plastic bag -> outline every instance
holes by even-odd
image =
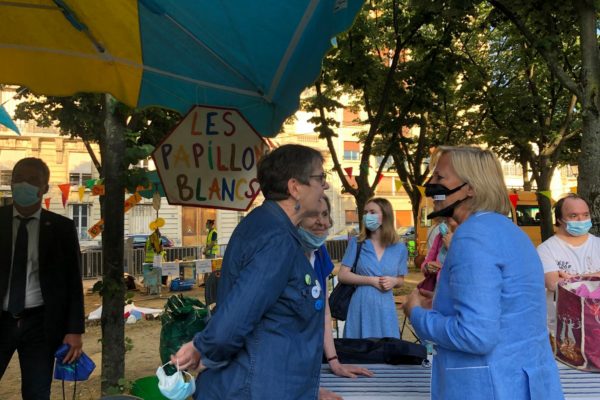
[[[163,364],[170,361],[170,356],[176,353],[182,345],[192,340],[195,334],[203,330],[206,325],[208,312],[205,305],[197,299],[180,294],[171,296],[167,301],[164,308],[164,312],[161,317],[162,326],[160,337],[160,356]]]
[[[63,359],[67,354],[70,348],[70,346],[66,344],[62,344],[56,352],[55,355],[56,360],[54,374],[54,379],[69,381],[82,381],[87,380],[97,365],[83,352],[82,352],[80,357],[74,363],[63,363]]]

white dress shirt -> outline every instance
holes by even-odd
[[[31,220],[27,223],[28,241],[27,273],[25,307],[26,309],[36,307],[44,304],[41,291],[39,276],[39,237],[41,208],[30,216]],[[11,260],[14,260],[14,251],[18,229],[20,222],[18,216],[23,217],[13,206],[13,223],[12,246],[12,255]],[[11,275],[8,282],[9,282],[7,290],[3,300],[3,310],[7,310],[10,290]],[[11,268],[11,274],[12,276],[12,266]]]

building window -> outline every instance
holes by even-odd
[[[503,172],[505,176],[519,176],[519,177],[523,176],[523,173],[522,166],[518,164],[511,163],[507,163],[502,165]]]
[[[360,119],[360,117],[358,113],[349,108],[344,108],[343,113],[343,126],[356,126],[361,124]]]
[[[393,157],[389,156],[384,166],[383,171],[388,171],[395,166],[394,163]],[[377,156],[376,158],[378,167],[380,166],[384,158],[384,156]]]
[[[90,238],[88,234],[90,210],[91,206],[90,204],[70,204],[69,207],[70,207],[71,217],[75,224],[78,234],[79,240],[89,240]]]
[[[577,178],[578,176],[578,165],[567,165],[566,168],[567,173],[567,177],[572,178]]]
[[[360,145],[358,142],[354,142],[344,141],[344,160],[359,160],[360,152]]]
[[[149,224],[157,218],[156,211],[153,209],[151,204],[138,204],[130,210],[129,215],[129,227],[128,234],[141,233],[145,233],[150,231]]]
[[[356,210],[345,210],[345,223],[346,225],[350,225],[358,223],[358,214]]]
[[[0,186],[11,186],[12,170],[0,170]]]
[[[71,172],[69,175],[70,185],[79,187],[80,186],[85,186],[86,181],[92,179],[92,175],[91,173]]]

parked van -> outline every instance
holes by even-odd
[[[541,237],[541,231],[540,210],[536,193],[525,191],[516,191],[510,190],[507,195],[518,195],[517,206],[513,208],[511,204],[512,211],[508,217],[524,231],[536,247],[542,242]],[[416,228],[417,251],[419,255],[426,255],[427,249],[428,231],[432,224],[431,220],[427,219],[427,215],[433,211],[433,200],[430,198],[422,198],[418,213]]]

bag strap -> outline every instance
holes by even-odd
[[[352,273],[356,273],[356,269],[359,258],[360,253],[364,242],[362,241],[357,241],[357,246],[358,244],[356,256],[352,267],[351,270]]]

